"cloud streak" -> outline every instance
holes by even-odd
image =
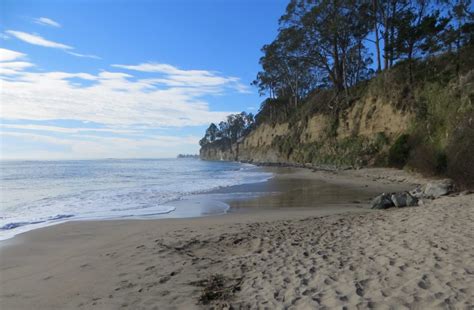
[[[0,128],[4,129],[36,131],[55,133],[79,134],[86,133],[103,133],[126,134],[138,134],[142,132],[138,130],[124,129],[98,128],[82,127],[84,128],[76,127],[73,128],[69,127],[65,127],[42,125],[34,125],[28,124],[24,125],[18,124],[1,124]]]
[[[87,54],[82,54],[74,52],[68,51],[67,53],[74,56],[82,58],[100,59],[102,58],[100,57],[95,55]]]
[[[15,61],[11,62],[0,62],[0,75],[16,75],[18,72],[30,67],[34,67],[34,64],[27,62],[18,61]]]
[[[34,45],[45,47],[58,49],[63,50],[67,53],[73,56],[82,58],[101,59],[99,56],[88,54],[83,54],[71,51],[75,48],[72,46],[48,40],[36,34],[33,34],[20,31],[11,30],[7,30],[6,33],[24,42]]]
[[[0,48],[0,62],[6,61],[10,61],[20,59],[25,57],[26,55],[22,53],[15,51],[2,48]]]
[[[57,28],[61,27],[61,24],[49,18],[43,17],[38,17],[40,18],[35,18],[34,21],[37,24],[48,26],[57,27]]]
[[[174,66],[168,64],[152,63],[144,63],[137,65],[131,65],[113,64],[112,67],[134,71],[153,73],[157,73],[162,76],[148,81],[161,84],[171,87],[220,87],[224,86],[232,88],[240,92],[244,93],[248,92],[248,87],[242,84],[239,78],[235,77],[229,77],[220,75],[219,73],[205,70],[182,70]]]
[[[66,50],[73,49],[71,46],[64,44],[48,40],[38,35],[28,33],[24,32],[11,30],[7,30],[6,33],[17,38],[18,39],[27,43],[34,45],[46,47]]]

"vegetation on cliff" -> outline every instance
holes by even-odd
[[[220,141],[221,152],[227,149],[232,155],[223,157],[241,160],[270,161],[297,163],[347,165],[374,165],[403,167],[429,174],[447,175],[468,186],[474,185],[474,165],[470,159],[474,151],[474,70],[474,19],[470,1],[391,0],[387,1],[320,0],[316,1],[292,0],[280,20],[279,34],[273,42],[263,47],[262,68],[254,82],[262,95],[267,95],[253,123],[223,146]],[[281,126],[286,129],[269,133],[268,126]],[[220,144],[208,139],[207,148]]]
[[[255,119],[252,113],[242,112],[238,114],[232,114],[227,117],[226,121],[221,121],[217,127],[214,123],[211,123],[206,132],[204,136],[199,143],[201,147],[204,147],[211,144],[234,143],[249,133],[254,127],[255,123]]]

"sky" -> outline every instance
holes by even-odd
[[[196,154],[199,149],[198,141],[210,123],[224,120],[228,114],[243,111],[256,113],[262,100],[255,88],[250,84],[258,72],[262,46],[272,41],[277,34],[278,20],[285,10],[287,0],[93,0],[48,1],[0,0],[0,159],[37,159],[161,158],[174,157],[180,153]]]

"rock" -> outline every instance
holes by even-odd
[[[417,186],[417,187],[409,192],[411,196],[419,199],[423,197],[424,193],[424,187],[420,186]]]
[[[414,197],[408,192],[401,192],[397,193],[393,193],[390,197],[394,205],[399,208],[403,207],[412,206],[417,206],[418,204],[418,198]]]
[[[389,194],[384,193],[376,197],[372,200],[372,209],[386,209],[394,206],[394,204],[392,200],[391,199],[390,194]]]
[[[442,196],[446,195],[452,192],[453,190],[453,181],[448,179],[437,182],[428,183],[425,188],[424,191],[423,196],[427,198],[438,198]]]
[[[372,201],[372,209],[387,209],[392,207],[396,207],[400,208],[410,206],[417,206],[419,199],[413,196],[408,192],[399,192],[395,193],[390,193],[388,194],[384,193],[376,197]]]

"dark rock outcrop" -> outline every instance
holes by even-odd
[[[394,205],[399,208],[403,207],[412,206],[417,206],[418,204],[418,198],[414,197],[408,192],[400,192],[398,193],[394,193],[391,195],[391,199]]]
[[[390,194],[389,194],[384,193],[374,198],[372,202],[372,209],[387,209],[395,206],[392,200],[391,199]]]
[[[387,209],[393,207],[401,208],[411,206],[418,206],[418,198],[414,197],[408,192],[398,192],[396,193],[384,193],[378,196],[373,199],[371,209]]]
[[[453,181],[449,179],[439,181],[431,182],[422,187],[418,187],[408,192],[384,193],[376,197],[372,201],[371,209],[387,209],[393,207],[401,208],[403,207],[416,206],[423,203],[422,198],[435,199],[453,192],[454,190],[454,185]]]

